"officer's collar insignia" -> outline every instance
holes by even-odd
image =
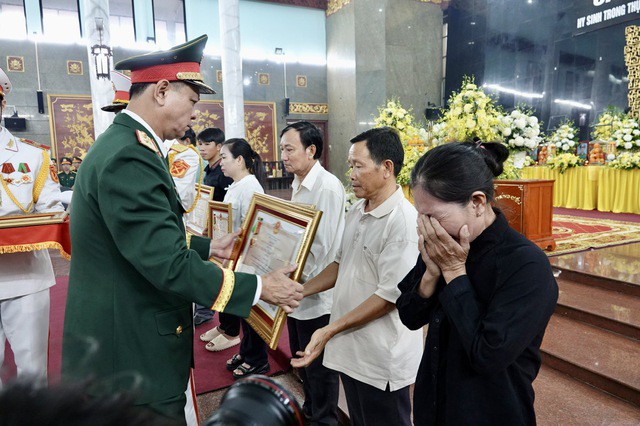
[[[6,149],[14,152],[18,152],[18,148],[16,143],[14,139],[9,139],[9,140],[6,146]]]
[[[137,137],[139,143],[154,152],[159,156],[162,157],[162,155],[154,142],[151,137],[150,137],[144,132],[140,130],[136,129],[136,133]]]
[[[189,147],[181,144],[177,142],[176,142],[174,143],[173,143],[170,149],[179,153],[181,153],[189,149]]]

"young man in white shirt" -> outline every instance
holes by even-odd
[[[316,126],[306,121],[302,121],[286,126],[281,133],[281,158],[287,171],[294,174],[292,201],[312,205],[323,212],[303,273],[303,282],[311,279],[327,266],[332,263],[339,248],[345,224],[344,207],[346,196],[344,188],[339,179],[323,168],[319,161],[323,148],[322,134]],[[305,397],[303,409],[313,424],[338,425],[337,410],[339,387],[337,372],[323,366],[323,356],[321,355],[308,366],[300,369]],[[331,289],[305,298],[296,312],[288,316],[287,321],[291,351],[295,353],[305,348],[316,330],[329,324],[333,294]]]
[[[408,387],[414,383],[422,353],[422,335],[420,331],[410,331],[401,323],[395,304],[400,293],[396,285],[412,268],[413,259],[418,255],[417,236],[415,231],[417,211],[405,198],[395,180],[403,164],[404,155],[401,142],[396,132],[389,128],[377,128],[365,132],[352,139],[349,154],[351,169],[350,179],[356,196],[361,199],[347,213],[345,231],[335,260],[314,278],[306,282],[304,289],[305,297],[335,286],[330,323],[314,333],[304,352],[298,352],[299,358],[292,361],[293,367],[302,367],[310,364],[326,346],[323,365],[339,372],[345,391],[351,422],[355,425],[378,424],[411,425],[411,407]]]

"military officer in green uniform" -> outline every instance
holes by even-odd
[[[130,104],[116,116],[113,123],[96,141],[85,156],[83,170],[75,183],[70,226],[73,249],[63,336],[62,373],[68,379],[97,378],[95,396],[121,390],[135,390],[137,403],[184,422],[185,393],[193,360],[192,301],[213,309],[247,318],[252,305],[261,299],[291,312],[302,298],[302,286],[287,277],[294,266],[259,277],[223,269],[206,260],[211,256],[226,257],[230,255],[235,234],[219,240],[186,236],[182,219],[183,209],[168,167],[163,140],[182,138],[195,116],[194,107],[202,93],[215,93],[202,80],[200,65],[207,36],[203,36],[171,49],[133,57],[116,64],[116,70],[131,69]]]
[[[70,158],[66,157],[62,157],[60,162],[62,171],[58,173],[58,179],[61,187],[65,188],[72,189],[75,183],[76,176],[76,172],[72,171],[71,168],[72,163]]]
[[[81,157],[77,156],[73,156],[72,159],[72,163],[73,171],[77,173],[82,162],[83,161]]]

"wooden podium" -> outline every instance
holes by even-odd
[[[553,190],[554,180],[495,180],[494,185],[495,192],[494,199],[494,204],[502,210],[511,227],[524,235],[538,246],[544,250],[554,250],[556,245],[552,232],[553,204]]]

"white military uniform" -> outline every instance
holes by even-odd
[[[163,142],[168,151],[167,153],[169,168],[183,207],[187,213],[193,209],[196,195],[196,183],[201,182],[203,169],[200,155],[193,145],[183,145],[176,141],[170,140]]]
[[[47,249],[20,253],[0,254],[0,366],[4,361],[5,340],[8,339],[15,357],[18,375],[28,374],[46,380],[49,325],[49,288],[55,284],[55,279],[52,265]],[[7,129],[0,127],[0,161],[2,181],[0,187],[0,216],[17,215],[39,212],[51,212],[64,210],[60,201],[60,189],[49,168],[49,152],[37,144],[14,137]]]

